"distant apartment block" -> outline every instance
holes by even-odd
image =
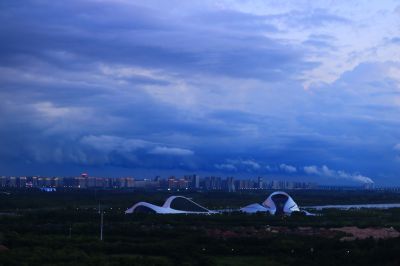
[[[216,176],[208,176],[201,178],[197,175],[187,175],[180,177],[171,176],[167,178],[162,178],[158,176],[151,178],[140,179],[132,177],[121,177],[117,178],[105,177],[92,177],[85,173],[75,177],[60,177],[22,176],[18,177],[14,176],[0,176],[0,187],[17,188],[64,188],[87,189],[132,189],[155,190],[193,190],[216,191],[223,191],[232,192],[244,190],[249,190],[272,189],[276,190],[307,189],[314,189],[318,187],[317,183],[287,181],[277,180],[272,180],[261,177],[257,177],[253,179],[237,179],[233,177],[228,177],[224,178]],[[365,189],[373,189],[373,186],[365,186]]]

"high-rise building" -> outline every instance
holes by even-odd
[[[75,177],[75,183],[74,187],[81,188],[87,188],[87,178],[83,177]]]
[[[7,185],[7,177],[5,176],[0,176],[0,186],[2,187],[6,187]]]
[[[87,187],[90,188],[95,188],[96,186],[96,177],[88,177],[87,180]]]
[[[32,186],[34,187],[38,187],[38,177],[34,176],[32,178]]]
[[[193,177],[192,182],[194,183],[194,187],[195,189],[199,189],[200,187],[200,176],[196,175],[193,175]]]
[[[275,189],[281,189],[280,185],[280,181],[276,180],[273,180],[272,183],[272,187],[270,188]]]
[[[158,180],[159,184],[159,188],[164,189],[168,189],[169,187],[169,185],[168,180],[163,178],[164,179],[160,178]]]
[[[187,182],[188,180],[188,188],[193,189],[199,189],[200,187],[200,177],[198,175],[194,174],[192,175],[185,175],[184,178]]]
[[[62,187],[64,184],[64,178],[60,177],[56,177],[53,179],[53,183],[55,187]]]
[[[286,188],[289,189],[295,189],[296,187],[296,186],[295,182],[291,181],[287,181],[289,182],[286,182]]]
[[[178,181],[174,176],[172,176],[168,178],[168,189],[177,189],[178,187],[179,182]]]
[[[263,189],[264,187],[263,178],[262,177],[258,177],[257,182],[257,188],[259,189]]]
[[[25,188],[27,184],[27,177],[23,176],[24,177],[19,177],[19,187],[21,188]]]
[[[189,187],[189,183],[190,185],[191,181],[187,180],[184,178],[180,179],[179,179],[178,183],[178,187],[181,189],[188,189]]]
[[[126,178],[118,178],[117,185],[118,188],[126,188],[127,186]]]
[[[7,186],[12,187],[17,187],[17,178],[13,176],[12,175],[9,179],[9,185]]]
[[[210,177],[206,177],[204,181],[204,185],[206,190],[221,190],[222,186],[221,177],[218,177],[212,176]]]
[[[132,177],[127,177],[126,180],[126,187],[129,188],[134,188],[135,186],[135,179]]]
[[[234,180],[235,182],[234,177],[227,177],[226,180],[227,191],[230,192],[235,192],[236,190]]]

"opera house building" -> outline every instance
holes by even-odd
[[[137,213],[175,214],[212,214],[224,212],[228,212],[228,210],[221,210],[217,211],[208,209],[202,206],[188,198],[183,196],[170,196],[161,207],[147,202],[138,202],[130,208],[125,211],[126,214]],[[289,215],[293,212],[299,212],[300,210],[295,201],[285,192],[278,191],[272,193],[262,204],[256,203],[251,204],[237,210],[246,213],[268,212],[273,215]]]
[[[240,209],[242,212],[249,213],[264,212],[268,212],[273,215],[280,215],[284,214],[289,215],[293,212],[299,212],[300,210],[298,206],[294,200],[285,192],[278,191],[272,193],[262,204],[256,203],[248,205]]]

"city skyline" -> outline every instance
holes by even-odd
[[[187,190],[194,191],[221,191],[234,192],[244,190],[254,190],[281,189],[285,190],[302,189],[349,189],[365,189],[370,190],[375,188],[373,184],[366,184],[362,186],[326,186],[305,180],[298,179],[294,180],[286,180],[278,177],[270,178],[261,177],[261,176],[243,179],[235,177],[207,176],[202,177],[195,174],[180,176],[175,176],[163,177],[159,176],[143,178],[130,176],[121,177],[108,177],[90,176],[86,173],[77,176],[0,176],[0,188],[44,189],[60,188],[68,190],[81,189],[142,189],[156,191],[164,190],[173,191],[183,191]],[[377,189],[383,189],[382,187]]]
[[[165,176],[198,173],[202,175],[249,177],[276,176],[289,180],[303,179],[321,184],[400,186],[400,2],[388,0],[370,3],[363,1],[251,1],[131,1],[97,1],[93,0],[61,2],[32,0],[23,2],[5,1],[0,4],[0,100],[0,175],[15,176],[30,175],[67,176],[86,171],[96,176]]]

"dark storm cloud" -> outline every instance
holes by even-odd
[[[32,2],[3,7],[7,12],[2,18],[1,38],[6,40],[0,47],[2,59],[6,62],[21,64],[16,55],[31,56],[62,67],[69,67],[86,63],[95,60],[112,63],[125,63],[178,70],[183,72],[192,71],[229,75],[270,79],[283,79],[283,75],[277,77],[276,72],[285,72],[285,76],[298,74],[303,70],[315,67],[315,62],[304,63],[302,52],[286,44],[280,43],[260,33],[276,31],[275,27],[265,22],[265,17],[230,11],[223,11],[184,17],[172,17],[168,12],[131,5],[100,4],[92,2]],[[79,56],[79,60],[65,66],[63,60],[55,57],[52,51],[64,51]]]

